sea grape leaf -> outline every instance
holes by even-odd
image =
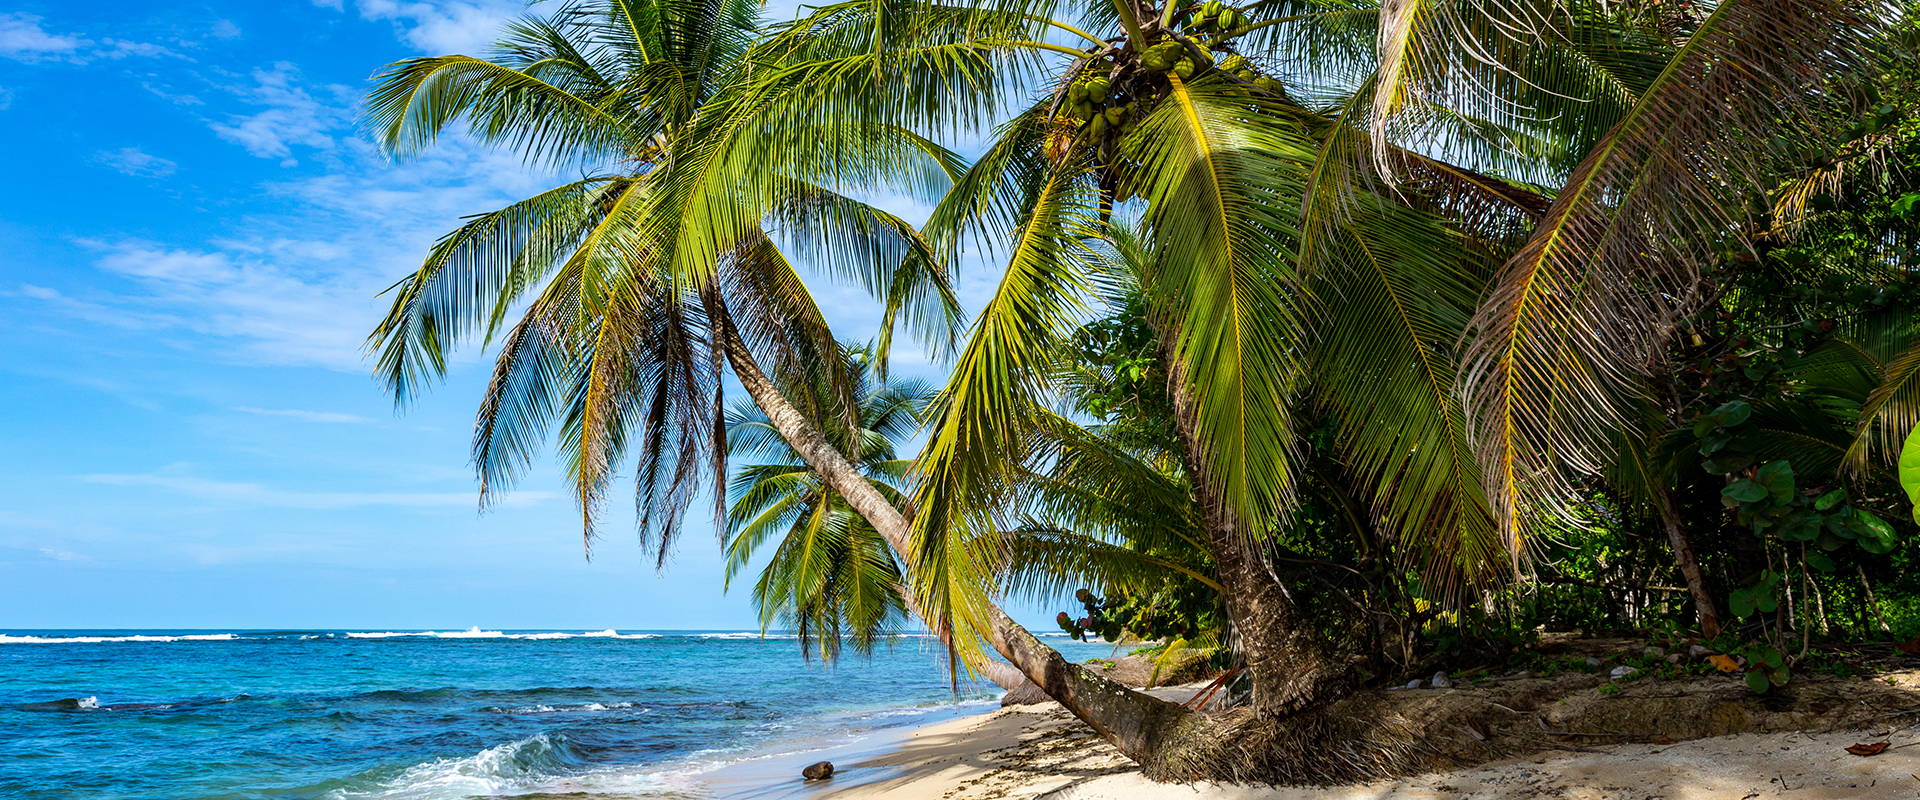
[[[1754,608],[1762,613],[1772,613],[1778,609],[1778,604],[1776,596],[1771,590],[1756,594],[1753,600],[1753,604]]]
[[[1748,590],[1741,589],[1730,592],[1728,600],[1729,610],[1735,617],[1742,618],[1749,616],[1754,612],[1754,602],[1751,594]]]
[[[1744,401],[1734,400],[1720,406],[1713,412],[1723,425],[1731,427],[1743,424],[1751,415],[1751,406]]]
[[[1745,680],[1748,686],[1753,692],[1763,694],[1767,692],[1770,687],[1770,683],[1766,672],[1759,670],[1756,670],[1746,673]]]
[[[1878,517],[1864,510],[1855,508],[1856,528],[1861,534],[1858,540],[1861,547],[1871,553],[1884,554],[1891,551],[1895,544],[1895,533],[1890,525]]]
[[[1723,654],[1715,654],[1709,659],[1711,664],[1719,671],[1723,673],[1731,673],[1736,671],[1740,668],[1738,662],[1730,656]]]
[[[1819,497],[1814,504],[1814,508],[1819,511],[1826,511],[1846,499],[1846,490],[1843,488],[1837,488]]]
[[[1766,488],[1750,479],[1743,479],[1723,489],[1723,496],[1732,498],[1741,502],[1758,502],[1768,497],[1768,492]]]
[[[1786,460],[1777,460],[1762,466],[1756,473],[1754,480],[1766,487],[1775,503],[1784,504],[1790,502],[1795,489],[1793,472],[1790,462]]]
[[[1836,566],[1832,559],[1823,552],[1819,551],[1812,551],[1807,554],[1806,560],[1809,565],[1824,573],[1831,573],[1836,571]]]
[[[1711,474],[1726,475],[1751,465],[1755,459],[1752,454],[1736,452],[1725,452],[1716,454],[1713,458],[1702,460],[1701,467]]]

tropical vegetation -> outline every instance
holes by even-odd
[[[1536,628],[1672,628],[1747,654],[1754,691],[1782,686],[1816,639],[1913,636],[1920,442],[1920,173],[1919,31],[1909,9],[1840,0],[1672,2],[1271,0],[1253,3],[857,0],[814,7],[776,25],[739,0],[586,0],[513,24],[490,55],[408,59],[379,74],[366,114],[377,141],[397,157],[418,153],[449,127],[587,177],[465,221],[395,288],[391,312],[369,340],[391,392],[403,403],[447,368],[447,351],[470,336],[500,347],[473,443],[483,498],[512,484],[551,436],[567,467],[589,543],[614,474],[634,464],[642,540],[664,559],[702,490],[726,522],[730,581],[775,542],[752,592],[764,624],[790,627],[828,658],[915,619],[943,640],[956,663],[1009,688],[1029,680],[1157,776],[1328,781],[1413,768],[1385,720],[1363,713],[1374,689],[1449,660],[1513,658]],[[1239,674],[1235,712],[1202,716],[1072,665],[1003,612],[1005,597],[1061,598],[1072,588],[1084,613],[1060,615],[1070,634],[1190,642]],[[804,281],[810,273],[866,289],[885,320],[872,346],[841,346]],[[887,379],[896,323],[952,364],[938,391]],[[1004,274],[967,326],[950,270],[983,252]],[[919,227],[858,198],[891,189],[933,207]],[[984,134],[971,159],[940,143]],[[728,409],[728,377],[752,402]]]

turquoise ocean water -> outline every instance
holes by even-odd
[[[703,778],[728,764],[804,759],[805,752],[884,737],[926,720],[994,708],[995,687],[961,684],[956,695],[929,638],[905,635],[870,659],[847,656],[836,669],[805,662],[792,638],[733,632],[629,631],[472,631],[0,631],[0,798],[277,798],[429,800],[507,796],[594,798],[723,797],[730,791]],[[1112,648],[1050,637],[1073,660],[1112,654]]]

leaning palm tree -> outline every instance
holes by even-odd
[[[397,156],[414,156],[457,122],[485,143],[517,149],[530,160],[585,169],[589,176],[472,220],[441,239],[418,271],[397,283],[391,310],[369,339],[388,389],[403,404],[445,371],[448,351],[469,335],[500,340],[501,351],[477,420],[473,452],[484,503],[516,479],[556,428],[589,545],[611,478],[633,453],[641,542],[665,560],[694,494],[710,476],[717,504],[725,502],[722,376],[729,369],[780,436],[903,559],[916,586],[922,574],[953,575],[915,560],[910,521],[815,424],[821,408],[854,409],[854,392],[837,364],[837,344],[800,277],[796,261],[860,283],[884,305],[875,363],[884,370],[895,326],[903,321],[937,351],[949,345],[959,314],[941,260],[910,225],[838,190],[890,185],[930,199],[965,167],[954,155],[908,126],[939,127],[954,122],[915,82],[930,69],[963,84],[982,64],[936,49],[913,75],[822,70],[780,42],[754,44],[758,7],[739,0],[591,0],[511,24],[490,59],[456,55],[402,60],[381,74],[367,105],[367,121],[384,149]],[[962,644],[966,666],[1005,688],[1068,673],[1100,693],[1116,687],[1061,658],[995,608],[1002,663]],[[949,607],[920,601],[917,590],[903,599],[942,642],[956,642]],[[833,387],[832,398],[785,396],[780,385],[810,386],[818,379]],[[848,95],[890,116],[848,112]]]
[[[816,647],[824,660],[837,659],[843,642],[866,654],[880,638],[896,630],[908,617],[902,569],[893,550],[786,441],[758,407],[744,402],[730,409],[726,422],[728,456],[752,461],[734,466],[724,538],[729,586],[771,542],[772,549],[751,591],[764,632],[777,622],[797,633],[804,653]],[[920,381],[879,378],[871,346],[844,347],[846,383],[852,385],[855,407],[847,414],[832,408],[836,385],[817,378],[811,386],[781,385],[785,396],[818,398],[821,412],[812,420],[859,469],[872,486],[904,511],[910,460],[898,458],[898,446],[920,428],[921,416],[932,397],[932,389]]]
[[[862,284],[884,304],[886,321],[875,349],[876,370],[884,367],[895,322],[905,322],[938,350],[958,316],[941,264],[910,224],[839,192],[840,187],[892,184],[928,197],[939,192],[960,165],[951,153],[896,123],[816,112],[809,84],[782,79],[778,54],[753,48],[758,5],[740,0],[596,0],[511,24],[489,58],[453,55],[399,61],[379,76],[365,113],[376,139],[393,156],[415,156],[456,123],[487,144],[516,150],[531,161],[581,169],[587,176],[468,221],[438,241],[420,269],[395,285],[391,310],[369,339],[388,389],[403,404],[446,370],[448,351],[471,335],[501,346],[476,425],[473,453],[484,503],[522,474],[549,434],[557,432],[589,545],[613,474],[634,457],[642,543],[666,559],[689,503],[709,476],[724,497],[723,371],[730,368],[776,430],[866,517],[873,502],[898,513],[814,425],[824,407],[852,415],[856,390],[839,364],[839,348],[795,266],[809,263]],[[790,400],[780,384],[826,388]],[[988,674],[1009,684],[1021,678],[1004,670]]]

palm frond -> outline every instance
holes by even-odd
[[[1678,320],[1701,303],[1698,275],[1723,249],[1746,247],[1743,209],[1774,177],[1767,154],[1773,138],[1823,135],[1826,124],[1817,110],[1822,78],[1864,69],[1877,24],[1858,7],[1843,0],[1728,0],[1703,20],[1644,94],[1575,170],[1525,247],[1500,271],[1490,298],[1473,320],[1462,387],[1476,413],[1474,434],[1496,520],[1516,552],[1523,520],[1564,510],[1570,493],[1567,473],[1597,474],[1611,458],[1608,431],[1622,425],[1622,413]]]

